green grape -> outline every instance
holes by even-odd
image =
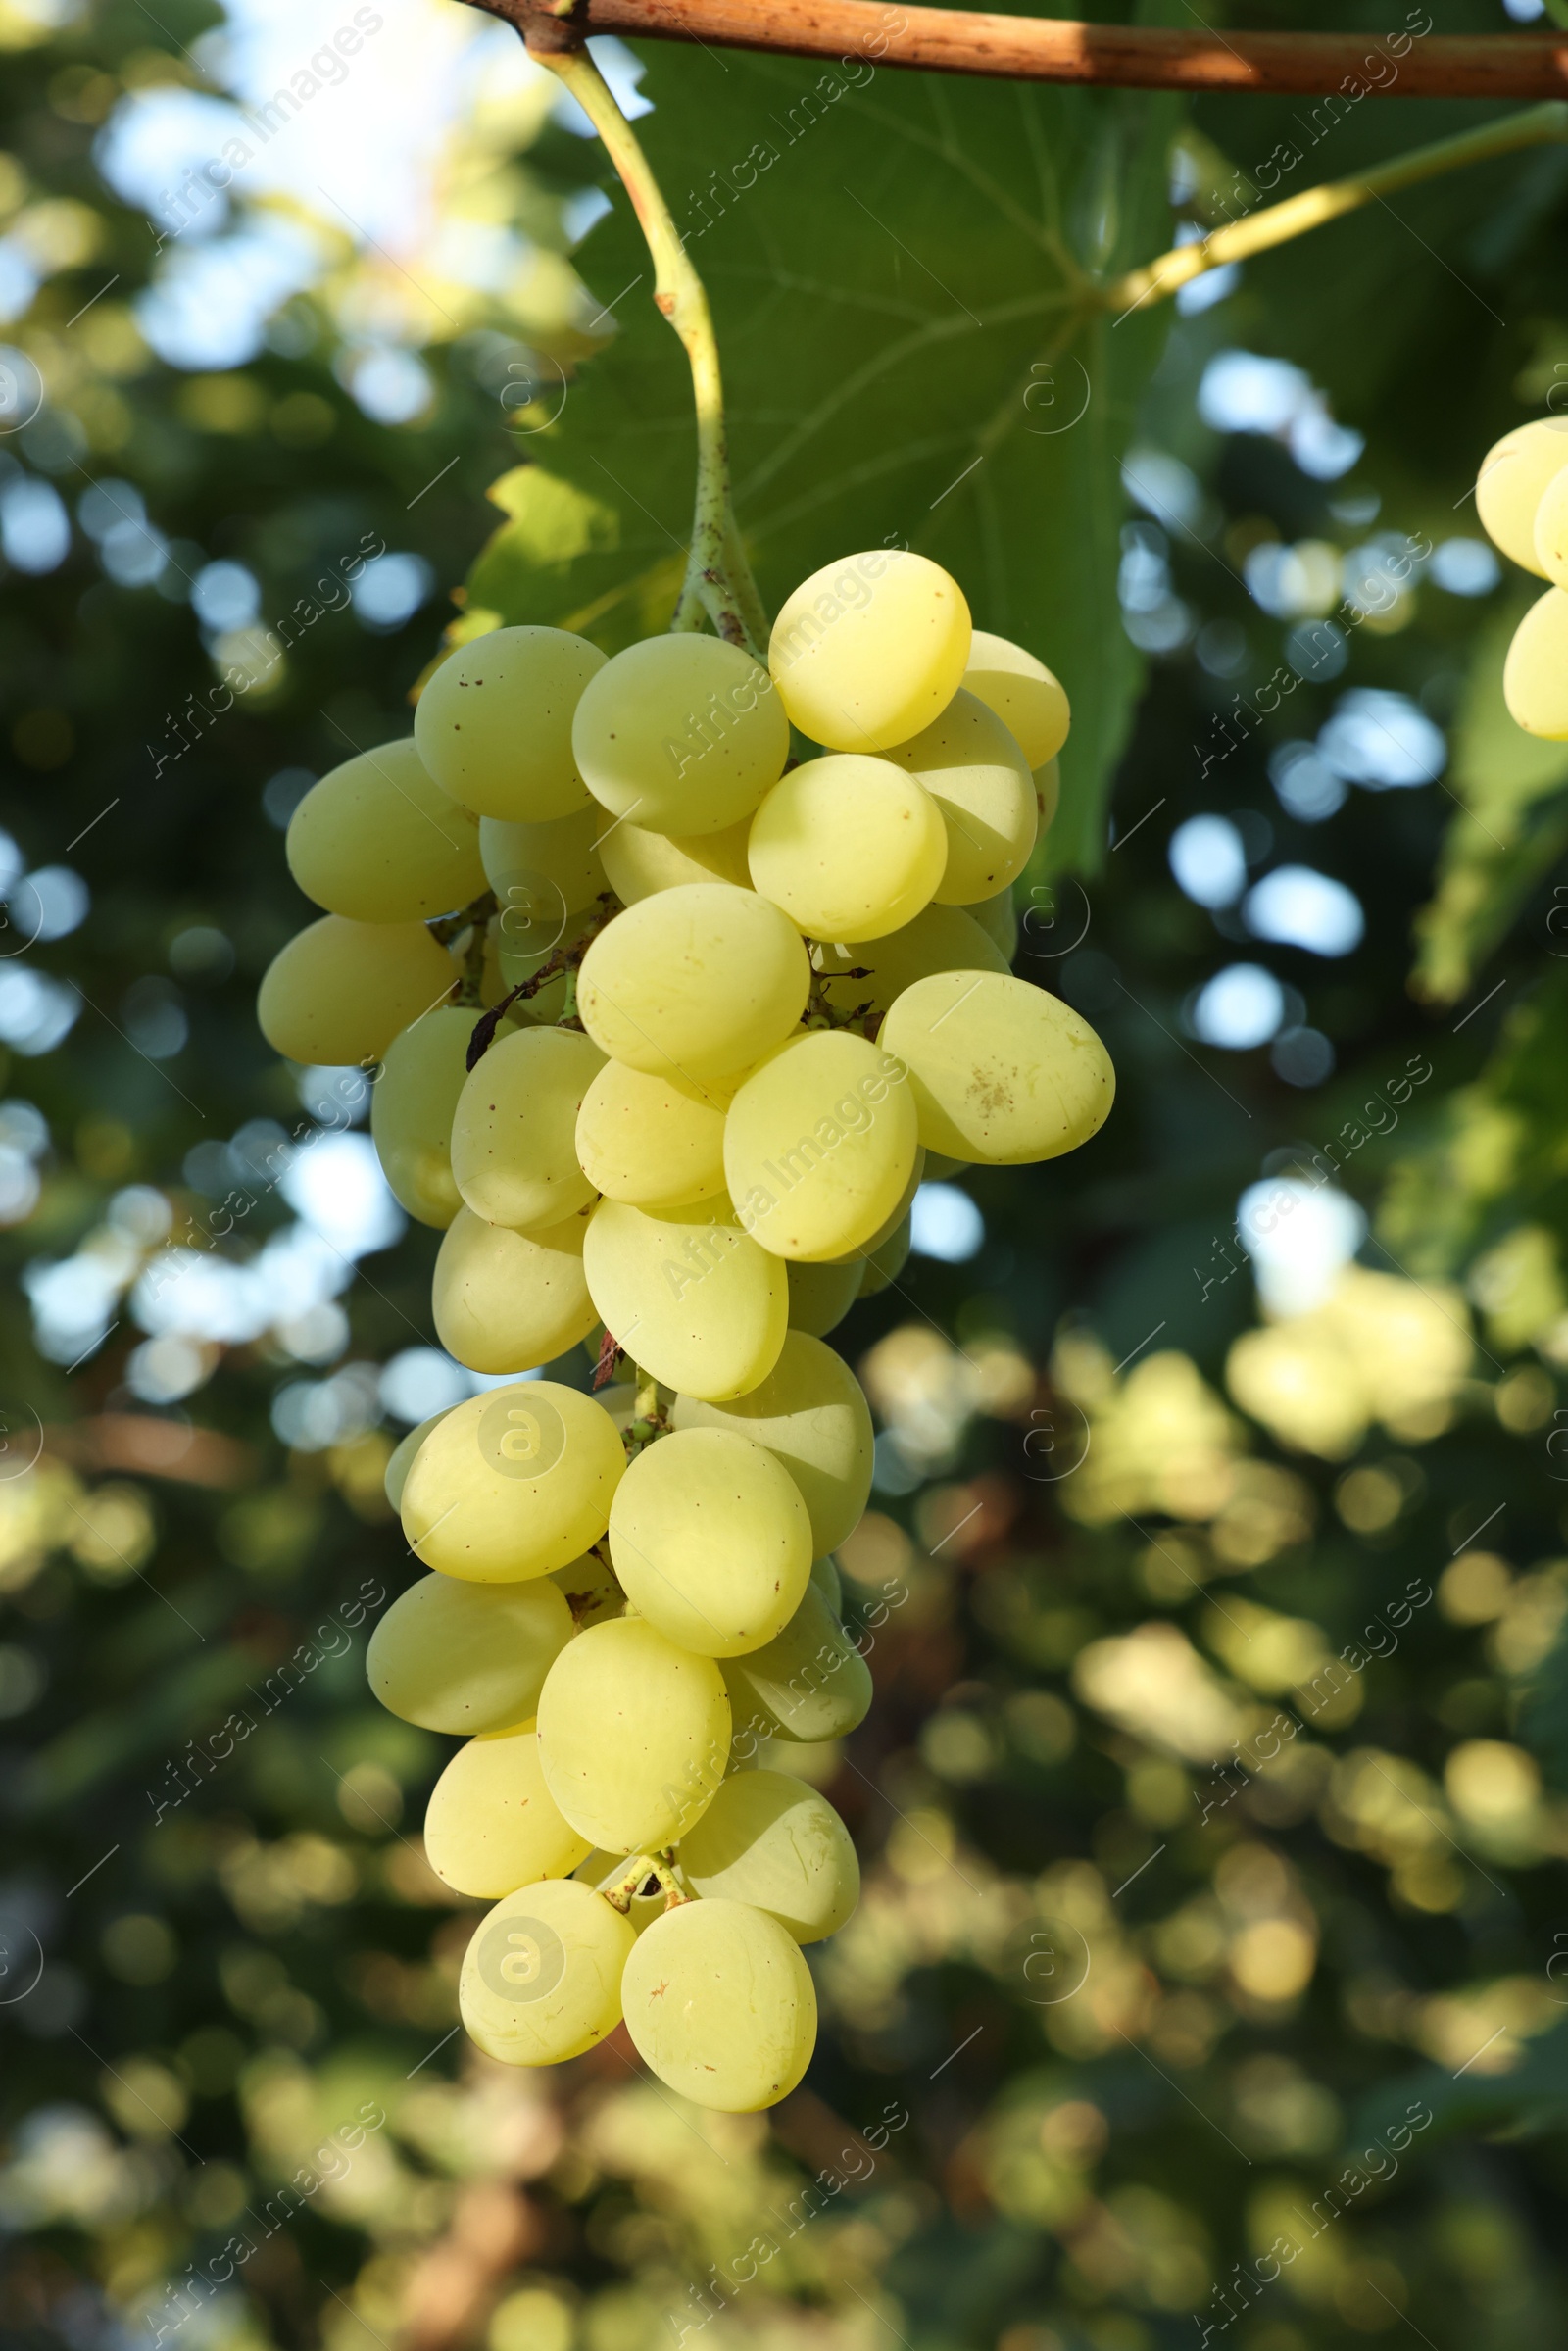
[[[429,1797],[423,1832],[426,1858],[437,1876],[458,1893],[493,1901],[539,1880],[568,1878],[583,1858],[589,1844],[563,1819],[545,1786],[532,1720],[522,1725],[475,1737],[448,1762]]]
[[[858,1260],[823,1263],[788,1260],[789,1328],[822,1339],[842,1321],[859,1293],[861,1267]]]
[[[1003,959],[999,969],[1009,970],[1017,949],[1019,929],[1015,905],[1010,887],[990,898],[962,909],[990,938]],[[982,958],[969,967],[980,970],[988,967]]]
[[[470,2037],[486,2055],[507,2065],[543,2066],[575,2057],[607,2037],[621,2019],[621,1976],[637,1942],[629,1922],[592,1888],[568,1878],[543,1880],[508,1895],[480,1922],[465,1956],[459,1984],[460,2015]]]
[[[387,1463],[383,1481],[386,1497],[394,1513],[400,1512],[403,1489],[414,1458],[424,1439],[452,1407],[446,1407],[410,1430],[395,1447]]]
[[[466,1400],[448,1413],[418,1450],[405,1485],[401,1516],[404,1532],[416,1556],[443,1575],[481,1584],[512,1584],[549,1575],[586,1552],[606,1531],[612,1497],[625,1467],[624,1449],[612,1423],[591,1398],[554,1382],[515,1383]]]
[[[917,736],[884,755],[918,780],[935,801],[946,828],[946,867],[933,895],[940,904],[960,907],[997,893],[1022,871],[1036,843],[1039,813],[1033,776],[1024,756],[1002,719],[975,696],[960,690],[941,714]]]
[[[730,1707],[721,1672],[712,1659],[686,1652],[642,1617],[622,1617],[587,1629],[563,1649],[546,1681],[538,1710],[539,1745],[546,1783],[560,1811],[591,1844],[625,1853],[654,1852],[678,1838],[700,1817],[721,1781],[731,1735]]]
[[[573,722],[572,745],[577,767],[598,802],[615,817],[634,819],[646,830],[680,838],[719,833],[748,818],[789,757],[789,722],[768,674],[745,650],[714,637],[682,632],[651,637],[615,655],[582,694]]]
[[[257,1019],[267,1042],[282,1056],[307,1065],[367,1066],[382,1057],[393,1039],[449,996],[457,975],[446,952],[421,922],[365,923],[330,914],[309,925],[282,948],[265,973],[258,995]]]
[[[565,1596],[575,1626],[579,1630],[624,1613],[625,1595],[612,1570],[598,1551],[588,1552],[565,1568],[554,1571],[550,1579]],[[597,1400],[603,1405],[610,1391],[604,1391]]]
[[[1067,738],[1070,725],[1070,707],[1066,694],[1053,672],[1031,653],[1004,638],[978,629],[972,635],[970,657],[962,680],[963,689],[986,705],[1003,722],[1019,745],[1030,767],[1035,770],[1055,759]]]
[[[534,1715],[549,1667],[573,1636],[572,1618],[563,1594],[548,1581],[502,1587],[463,1583],[434,1574],[420,1577],[386,1612],[371,1635],[367,1653],[367,1674],[372,1693],[394,1715],[428,1730],[468,1737],[512,1726]]]
[[[821,976],[821,996],[835,1012],[852,1013],[868,1004],[873,1015],[885,1014],[898,996],[919,979],[950,969],[1007,969],[1007,959],[970,908],[933,903],[899,929],[873,941],[821,942],[812,949],[812,962]],[[841,976],[864,971],[864,978]]]
[[[575,1125],[584,1095],[605,1059],[594,1041],[572,1030],[529,1028],[499,1039],[474,1066],[458,1101],[452,1131],[452,1173],[466,1205],[486,1221],[525,1231],[557,1226],[594,1200],[594,1189],[578,1164],[574,1145]]]
[[[1042,836],[1050,828],[1057,811],[1060,794],[1060,774],[1059,759],[1054,759],[1032,770],[1038,809],[1038,830]]]
[[[741,1396],[764,1380],[778,1358],[787,1329],[788,1292],[783,1265],[739,1229],[726,1202],[699,1202],[655,1213],[607,1199],[592,1213],[584,1248],[584,1267],[591,1297],[602,1320],[625,1352],[655,1380],[714,1401]]]
[[[670,1413],[673,1428],[727,1427],[763,1445],[790,1474],[808,1506],[814,1551],[818,1556],[836,1548],[858,1524],[870,1492],[873,1457],[873,1432],[868,1405],[856,1378],[842,1358],[818,1339],[799,1331],[789,1331],[772,1372],[752,1392],[724,1404],[701,1400],[689,1393],[677,1396]]]
[[[788,1044],[740,1086],[725,1120],[723,1146],[727,1186],[744,1228],[773,1255],[818,1261],[842,1257],[872,1238],[900,1202],[913,1167],[918,1139],[915,1106],[899,1065],[863,1039],[843,1031],[815,1031]]]
[[[890,1287],[904,1269],[912,1248],[912,1220],[907,1211],[892,1232],[865,1253],[861,1265],[858,1294],[861,1298],[875,1296]]]
[[[603,1894],[621,1886],[627,1875],[631,1856],[612,1854],[596,1847],[573,1873],[574,1877]],[[654,1886],[651,1893],[643,1892],[641,1886],[632,1895],[628,1918],[635,1935],[640,1935],[653,1921],[665,1913],[666,1891],[655,1876],[647,1875],[642,1885]]]
[[[754,2112],[775,2104],[797,2086],[808,2068],[815,2043],[816,2002],[812,1979],[798,1945],[775,1919],[735,1900],[688,1901],[654,1921],[633,1946],[622,1977],[621,1993],[627,2030],[639,2055],[661,2082],[700,2105],[725,2112]]]
[[[877,550],[855,555],[822,568],[797,588],[778,614],[769,640],[769,666],[790,718],[808,739],[838,752],[875,752],[908,739],[939,714],[957,689],[969,657],[972,631],[968,607],[956,582],[932,561],[909,552]]]
[[[724,1193],[724,1127],[731,1087],[716,1080],[695,1087],[610,1059],[596,1075],[585,1094],[575,1127],[575,1150],[584,1175],[601,1195],[654,1210],[710,1199]]]
[[[1568,417],[1540,418],[1513,428],[1494,445],[1482,463],[1476,486],[1477,515],[1484,529],[1500,550],[1526,571],[1547,576],[1536,547],[1536,518],[1545,491],[1568,463]]]
[[[673,1642],[702,1656],[731,1656],[761,1646],[788,1624],[805,1591],[812,1565],[810,1525],[804,1501],[789,1475],[763,1447],[727,1430],[698,1429],[665,1435],[633,1459],[612,1502],[608,1540],[616,1574],[630,1603]]]
[[[927,978],[898,998],[880,1033],[883,1049],[906,1062],[923,1142],[930,1149],[989,1164],[1020,1164],[1054,1157],[1089,1141],[1107,1117],[1114,1095],[1114,1070],[1096,1031],[1058,999],[1014,976],[961,972]]]
[[[581,808],[590,797],[571,758],[571,725],[578,700],[593,675],[605,665],[606,656],[582,638],[554,628],[528,625],[498,629],[453,651],[427,679],[416,707],[415,739],[428,771],[452,798],[480,814],[529,824],[552,822]]]
[[[808,935],[822,940],[876,939],[906,924],[929,903],[941,883],[949,848],[941,809],[918,779],[906,774],[890,759],[839,754],[808,760],[786,775],[771,789],[753,821],[748,851],[751,879],[761,898],[780,907]]]
[[[720,832],[706,835],[670,837],[621,821],[612,821],[600,816],[607,829],[600,840],[600,854],[610,885],[625,906],[660,891],[692,883],[720,881],[749,890],[751,885],[747,854],[751,817]]]
[[[485,878],[501,908],[503,945],[514,952],[529,952],[545,939],[552,945],[561,920],[571,910],[587,907],[609,887],[596,845],[605,820],[597,804],[592,804],[551,823],[527,824],[486,817],[479,820],[479,849]]]
[[[867,1665],[819,1591],[809,1584],[793,1617],[781,1633],[760,1648],[720,1661],[736,1723],[761,1721],[769,1729],[797,1741],[811,1742],[843,1738],[865,1718],[873,1693]]]
[[[287,827],[286,854],[291,874],[304,894],[332,913],[366,922],[388,923],[421,919],[467,906],[486,887],[475,817],[453,802],[426,771],[411,737],[358,755],[320,778],[300,802]]]
[[[465,1206],[452,1224],[438,1253],[432,1287],[433,1321],[440,1344],[457,1361],[481,1374],[519,1373],[556,1360],[597,1327],[599,1318],[587,1291],[581,1256],[587,1220],[580,1214],[529,1235],[485,1222]]]
[[[1535,602],[1518,625],[1507,653],[1503,675],[1503,695],[1508,711],[1518,725],[1528,733],[1553,742],[1568,739],[1568,592],[1553,586]]]
[[[463,1204],[451,1170],[451,1135],[457,1103],[467,1076],[466,1054],[478,1014],[471,1007],[440,1005],[395,1038],[387,1049],[383,1069],[372,1091],[370,1130],[384,1175],[398,1201],[418,1221],[437,1228],[448,1227]]]
[[[578,974],[578,1009],[586,1029],[605,1053],[648,1074],[678,1077],[690,1085],[749,1068],[789,1034],[805,1010],[811,977],[806,950],[797,930],[777,907],[749,891],[713,882],[662,890],[619,914],[590,945]]]
[[[854,1913],[859,1896],[859,1872],[854,1844],[841,1819],[823,1796],[797,1778],[762,1768],[727,1780],[704,1815],[681,1841],[677,1857],[684,1876],[699,1897],[744,1903],[772,1917],[800,1945],[814,1942],[836,1932]]]
[[[843,1599],[842,1579],[835,1559],[830,1554],[813,1560],[809,1580],[834,1616],[843,1620]]]

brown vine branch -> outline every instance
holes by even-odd
[[[1327,94],[1357,80],[1372,94],[1502,100],[1568,98],[1568,35],[1548,32],[1439,37],[1405,25],[1389,34],[1183,30],[1108,25],[934,8],[881,5],[879,0],[580,0],[569,16],[568,39],[598,32],[830,59],[858,58],[897,68],[1012,79],[1210,92]],[[531,0],[467,0],[526,32],[531,25],[564,31],[558,13]]]

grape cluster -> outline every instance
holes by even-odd
[[[285,947],[263,982],[259,1016],[271,1044],[298,1061],[381,1063],[371,1128],[391,1187],[413,1215],[445,1231],[434,1275],[434,1325],[454,1357],[502,1383],[412,1431],[390,1462],[387,1488],[424,1575],[383,1617],[368,1655],[375,1694],[402,1718],[465,1739],[431,1794],[424,1835],[430,1866],[459,1893],[495,1902],[468,1946],[459,2000],[471,2038],[505,2063],[566,2060],[625,2024],[652,2071],[700,2104],[744,2112],[772,2104],[799,2082],[815,2042],[815,1997],[801,1948],[840,1927],[858,1898],[857,1856],[833,1807],[798,1775],[758,1766],[765,1744],[835,1740],[862,1720],[871,1681],[843,1621],[835,1549],[854,1530],[870,1492],[873,1431],[861,1389],[823,1335],[903,1268],[913,1194],[925,1175],[1050,1158],[1089,1139],[1110,1108],[1113,1071],[1095,1032],[1058,1000],[1011,975],[1011,889],[1053,809],[1067,698],[1037,659],[973,627],[956,583],[921,556],[872,551],[808,579],[779,613],[765,665],[721,637],[669,633],[607,657],[568,632],[504,627],[451,652],[423,686],[413,738],[356,758],[313,787],[290,826],[293,873],[327,913]],[[599,1368],[594,1390],[532,1375],[583,1344]]]
[[[1487,454],[1478,476],[1476,492],[1478,518],[1496,547],[1524,569],[1552,583],[1524,616],[1513,637],[1504,667],[1504,698],[1511,716],[1524,731],[1548,740],[1568,740],[1568,416],[1536,419],[1506,433]]]

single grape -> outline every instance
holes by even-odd
[[[403,1493],[402,1524],[411,1546],[423,1563],[449,1576],[483,1584],[512,1584],[549,1575],[586,1552],[606,1531],[612,1497],[625,1467],[624,1448],[612,1421],[590,1397],[556,1383],[538,1380],[498,1388],[454,1407],[428,1436],[416,1454]]]
[[[939,904],[960,908],[999,892],[1023,870],[1036,842],[1039,814],[1033,775],[1021,751],[1003,720],[975,696],[960,690],[947,707],[920,734],[883,755],[918,780],[934,800],[945,823],[947,861],[934,895]]]
[[[427,680],[416,708],[415,738],[428,771],[453,799],[482,815],[530,824],[555,821],[581,808],[590,797],[571,758],[571,725],[577,703],[588,682],[605,663],[606,656],[584,639],[555,628],[527,625],[498,629],[453,651]]]
[[[890,1287],[904,1270],[912,1248],[912,1217],[906,1212],[894,1230],[863,1255],[858,1290],[859,1297],[875,1296]]]
[[[1536,545],[1536,521],[1544,493],[1568,462],[1568,418],[1555,416],[1536,419],[1511,429],[1491,448],[1481,465],[1476,488],[1477,515],[1483,527],[1500,551],[1527,571],[1547,576]]]
[[[724,1193],[724,1130],[731,1086],[713,1079],[695,1087],[610,1059],[600,1070],[585,1093],[575,1127],[575,1151],[584,1175],[601,1195],[655,1210],[712,1198]]]
[[[551,823],[527,824],[487,817],[478,821],[479,849],[486,879],[501,911],[503,943],[514,952],[530,952],[550,933],[550,943],[566,913],[590,906],[609,886],[596,845],[606,819],[594,803]]]
[[[424,1729],[469,1737],[514,1725],[534,1715],[547,1671],[573,1635],[571,1614],[562,1593],[549,1581],[502,1587],[461,1583],[443,1575],[423,1575],[394,1602],[374,1629],[367,1649],[367,1674],[372,1692],[390,1712]]]
[[[721,1782],[732,1730],[723,1675],[712,1659],[681,1649],[643,1617],[625,1617],[603,1622],[580,1634],[561,1651],[541,1692],[537,1719],[545,1781],[560,1811],[589,1842],[612,1851],[655,1852],[679,1837],[696,1822]]]
[[[903,771],[891,759],[834,754],[804,762],[774,785],[753,820],[748,851],[751,879],[761,898],[779,906],[806,933],[820,940],[874,939],[905,926],[929,903],[941,884],[948,854],[948,836],[939,807],[918,779]]]
[[[859,1294],[862,1267],[857,1259],[838,1263],[813,1263],[791,1259],[787,1264],[790,1329],[822,1339],[841,1322]]]
[[[462,1208],[442,1243],[433,1276],[432,1310],[438,1340],[455,1360],[481,1374],[518,1373],[554,1361],[598,1327],[599,1317],[588,1293],[581,1260],[586,1220],[582,1213],[529,1235],[484,1222],[466,1207]]]
[[[883,1049],[906,1063],[923,1141],[928,1149],[989,1164],[1032,1163],[1077,1148],[1094,1136],[1108,1114],[1114,1095],[1114,1070],[1097,1032],[1058,999],[1014,976],[957,972],[922,980],[897,1000],[880,1032]]]
[[[600,854],[611,887],[626,907],[659,891],[680,886],[720,881],[749,890],[751,886],[747,850],[751,816],[720,832],[704,835],[671,837],[610,818],[601,811]]]
[[[859,1870],[853,1842],[841,1819],[823,1796],[799,1779],[762,1768],[727,1779],[701,1820],[681,1840],[676,1859],[698,1896],[745,1903],[773,1917],[800,1945],[817,1941],[836,1932],[854,1913],[859,1894]]]
[[[686,1902],[654,1921],[632,1947],[622,1976],[621,1993],[627,2029],[640,2056],[662,2082],[698,2104],[726,2112],[753,2112],[775,2104],[800,2083],[816,2042],[816,2000],[811,1977],[796,1941],[772,1917],[739,1902],[714,1899]]]
[[[1551,741],[1568,740],[1568,592],[1553,586],[1532,605],[1515,631],[1504,664],[1503,693],[1508,712],[1526,733]]]
[[[285,945],[264,974],[257,999],[257,1020],[268,1043],[284,1057],[309,1065],[368,1065],[380,1059],[396,1036],[448,998],[457,975],[448,955],[421,922],[367,923],[329,914],[306,927]]]
[[[532,1028],[502,1037],[483,1055],[466,1081],[452,1123],[453,1176],[466,1205],[486,1221],[529,1232],[557,1226],[594,1200],[594,1189],[578,1164],[574,1143],[575,1126],[584,1096],[605,1058],[593,1040],[571,1030]]]
[[[732,1429],[765,1446],[789,1473],[807,1504],[816,1555],[833,1550],[858,1525],[870,1492],[874,1433],[866,1400],[849,1365],[823,1342],[801,1331],[788,1331],[774,1369],[755,1390],[725,1403],[702,1401],[689,1393],[677,1396],[670,1414],[673,1428],[715,1427]]]
[[[884,1015],[898,996],[917,980],[945,970],[1008,969],[1008,959],[970,909],[932,903],[906,925],[874,941],[821,942],[812,948],[812,962],[821,977],[821,996],[837,1013],[850,1014],[868,1004],[872,1015]]]
[[[387,1462],[383,1481],[386,1497],[394,1513],[400,1512],[403,1489],[414,1458],[424,1439],[452,1407],[448,1406],[430,1416],[409,1431],[396,1446]]]
[[[1009,887],[990,898],[962,909],[993,942],[1003,958],[1000,968],[1008,970],[1017,952],[1019,927],[1012,892]],[[989,967],[983,959],[978,959],[970,968],[983,969]]]
[[[789,754],[789,723],[769,674],[744,650],[715,637],[681,632],[651,637],[616,654],[584,691],[573,721],[572,742],[577,767],[596,799],[613,816],[633,820],[646,830],[678,838],[721,832],[747,818],[782,770]]]
[[[751,892],[712,882],[662,890],[619,914],[589,946],[578,976],[578,1006],[585,1028],[604,1053],[649,1074],[677,1078],[691,1086],[751,1067],[796,1027],[806,1006],[811,977],[806,951],[797,929],[777,907]]]
[[[1031,769],[1038,769],[1054,759],[1068,737],[1071,709],[1066,694],[1053,672],[1031,653],[1004,638],[978,629],[972,635],[969,659],[962,680],[962,689],[983,702],[1004,723],[1017,742]]]
[[[726,1202],[712,1201],[654,1212],[605,1199],[591,1216],[584,1248],[584,1267],[589,1291],[601,1319],[627,1354],[658,1382],[712,1400],[740,1396],[764,1380],[778,1358],[787,1331],[788,1292],[783,1265],[741,1231]]]
[[[451,1169],[451,1135],[456,1106],[467,1077],[466,1054],[478,1013],[470,1006],[440,1005],[396,1037],[390,1045],[371,1098],[371,1133],[384,1175],[398,1201],[420,1222],[443,1230],[463,1205]]]
[[[424,768],[414,740],[408,737],[360,754],[327,773],[303,797],[289,823],[285,847],[290,872],[305,895],[332,913],[366,922],[387,923],[422,919],[468,906],[486,887],[475,817],[451,800]]]
[[[458,1893],[493,1901],[541,1879],[568,1878],[591,1847],[563,1818],[545,1787],[534,1724],[530,1722],[473,1738],[450,1759],[430,1794],[423,1827],[425,1855],[436,1875]]]
[[[769,665],[790,718],[809,739],[836,751],[867,753],[906,740],[935,717],[956,692],[969,657],[972,631],[968,607],[956,582],[932,561],[908,552],[876,550],[855,555],[822,568],[797,588],[778,614],[769,643]]]
[[[724,1162],[729,1192],[745,1231],[775,1256],[819,1261],[842,1257],[870,1240],[901,1202],[918,1148],[916,1109],[901,1064],[848,1031],[814,1031],[788,1044],[740,1086],[724,1123]]]
[[[734,1655],[761,1646],[788,1624],[806,1589],[811,1566],[810,1525],[804,1501],[789,1475],[763,1447],[727,1430],[699,1429],[665,1435],[633,1459],[612,1502],[608,1542],[616,1574],[629,1601],[672,1642],[710,1658]]]
[[[636,1939],[629,1922],[593,1889],[570,1878],[544,1880],[508,1895],[480,1922],[465,1956],[459,1985],[460,2014],[469,2035],[486,2055],[508,2065],[543,2066],[577,2056],[612,2033],[621,2017],[620,1982]]]
[[[809,1584],[794,1616],[778,1636],[759,1649],[722,1660],[721,1667],[736,1722],[757,1720],[759,1713],[771,1730],[798,1741],[812,1742],[842,1738],[858,1726],[869,1709],[873,1687],[866,1663],[818,1590]]]

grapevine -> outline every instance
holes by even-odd
[[[423,1831],[430,1867],[458,1894],[490,1902],[462,1968],[462,2020],[480,2049],[511,2065],[561,2063],[624,2026],[650,2070],[701,2105],[752,2112],[788,2095],[812,2057],[817,2001],[803,1954],[854,1912],[859,1872],[845,1824],[786,1761],[793,1747],[847,1737],[866,1714],[871,1679],[844,1618],[834,1549],[853,1533],[871,1491],[872,1428],[865,1396],[828,1339],[858,1298],[898,1280],[922,1179],[1053,1158],[1091,1140],[1111,1109],[1114,1073],[1096,1032],[1058,999],[1012,975],[1011,891],[1054,810],[1069,697],[1037,655],[976,627],[960,583],[920,554],[877,548],[826,561],[767,623],[731,501],[719,359],[707,298],[638,144],[571,24],[531,14],[528,43],[585,108],[632,198],[658,270],[655,299],[687,349],[694,388],[698,476],[688,563],[668,630],[613,655],[556,627],[501,626],[448,653],[423,685],[411,737],[339,767],[307,795],[288,830],[289,864],[323,915],[284,948],[263,981],[258,1016],[271,1046],[298,1062],[380,1064],[371,1128],[389,1185],[411,1214],[443,1233],[431,1302],[442,1345],[495,1386],[412,1431],[388,1467],[388,1493],[423,1573],[382,1620],[368,1655],[375,1694],[404,1719],[464,1739],[432,1792]],[[1510,436],[1483,469],[1480,514],[1499,545],[1555,583],[1518,634],[1509,704],[1533,732],[1567,736],[1568,471],[1554,419]],[[1194,273],[1373,198],[1376,174],[1290,206],[1081,297],[1085,310],[1161,298]],[[1564,132],[1556,107],[1394,167],[1404,178]]]

